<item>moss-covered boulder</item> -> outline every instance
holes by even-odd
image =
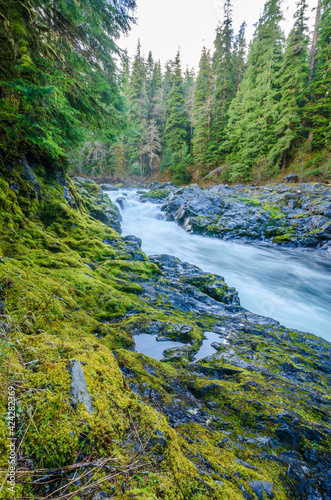
[[[61,184],[40,165],[33,165],[33,180],[22,177],[22,163],[1,167],[0,188],[0,355],[1,413],[8,418],[0,420],[1,498],[67,498],[89,500],[107,496],[119,500],[135,498],[173,500],[182,499],[239,500],[274,494],[276,499],[330,498],[330,363],[331,345],[315,336],[283,328],[275,321],[252,314],[242,309],[222,278],[205,273],[196,267],[169,256],[156,256],[150,259],[141,251],[138,239],[121,237],[112,227],[91,216],[92,207],[102,207],[101,193],[91,182],[65,180],[70,197]],[[161,362],[134,351],[134,336],[145,331],[156,336],[180,340],[186,347],[180,356],[168,356]],[[197,360],[199,350],[208,331],[227,341],[211,355]],[[15,488],[7,480],[7,467],[12,431],[16,439],[17,471]],[[39,184],[37,195],[32,195],[30,182]]]

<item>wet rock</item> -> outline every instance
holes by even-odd
[[[181,346],[179,347],[174,347],[167,349],[163,351],[164,360],[167,361],[174,361],[179,360],[183,358],[186,358],[193,359],[194,354],[192,351],[192,347],[190,346]]]
[[[169,193],[165,192],[164,204],[162,208],[168,219],[175,220],[188,231],[198,234],[212,235],[225,239],[249,239],[269,241],[279,245],[313,247],[325,246],[331,238],[331,191],[329,187],[319,184],[308,183],[294,186],[287,184],[262,187],[238,185],[233,188],[225,186],[216,186],[204,189],[194,186],[189,186],[179,189],[172,188]]]
[[[5,310],[5,308],[2,300],[0,297],[0,314],[4,314]]]
[[[123,238],[123,241],[128,242],[130,245],[135,247],[141,249],[142,244],[142,240],[138,237],[132,235],[128,235]]]
[[[69,365],[69,371],[71,375],[71,394],[74,399],[84,404],[85,404],[86,408],[89,413],[93,414],[94,410],[92,404],[91,396],[88,391],[86,382],[82,367],[79,361],[73,360]]]
[[[107,191],[119,191],[119,188],[112,185],[106,184],[101,184],[100,186],[102,190]]]
[[[117,196],[116,200],[115,200],[118,205],[123,209],[125,208],[126,202],[126,197],[122,195],[118,197]]]
[[[264,500],[264,493],[266,494],[267,498],[273,499],[275,495],[274,496],[273,488],[273,484],[269,482],[263,481],[259,481],[255,480],[248,483],[251,488],[259,500]]]

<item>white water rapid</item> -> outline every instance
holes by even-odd
[[[166,254],[173,255],[184,261],[197,265],[202,270],[223,276],[228,285],[235,287],[238,291],[242,307],[256,313],[276,319],[284,326],[317,335],[331,342],[331,258],[315,250],[281,248],[259,242],[242,242],[224,241],[220,239],[189,234],[174,222],[164,220],[159,206],[148,202],[142,203],[138,200],[135,191],[107,192],[114,203],[121,194],[127,195],[124,207],[120,208],[123,219],[122,226],[123,235],[135,235],[142,239],[142,249],[147,255]]]

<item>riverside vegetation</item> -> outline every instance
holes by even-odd
[[[192,89],[184,97],[179,55],[163,76],[158,96],[167,88],[167,100],[145,99],[146,79],[135,76],[147,68],[138,51],[128,83],[128,60],[116,45],[120,35],[130,30],[135,1],[85,0],[81,2],[41,0],[5,0],[0,3],[0,401],[2,416],[8,409],[8,387],[15,387],[16,484],[13,490],[7,480],[9,432],[5,418],[0,421],[1,498],[94,500],[107,499],[232,499],[327,500],[331,499],[330,343],[309,334],[286,329],[272,319],[261,317],[241,308],[238,294],[221,279],[168,255],[146,257],[136,236],[120,237],[120,213],[97,184],[84,178],[83,174],[123,175],[152,171],[162,165],[181,182],[187,180],[190,168],[203,175],[226,161],[225,175],[231,180],[256,176],[263,180],[292,160],[326,179],[329,175],[330,69],[330,0],[319,0],[311,66],[307,74],[306,4],[299,1],[297,20],[285,53],[281,37],[279,0],[268,0],[248,57],[246,71],[234,76],[228,68],[244,68],[232,58],[246,63],[243,36],[233,46],[230,2],[226,2],[226,19],[217,33],[216,83],[212,90],[198,77],[194,101],[192,75],[186,74]],[[329,245],[328,187],[316,185],[288,187],[286,191],[271,185],[270,201],[256,188],[221,188],[201,193],[195,186],[171,193],[161,186],[149,196],[168,205],[169,216],[176,217],[188,198],[182,222],[209,234],[249,236],[240,214],[254,219],[254,237],[279,238],[292,244]],[[135,352],[133,337],[141,333],[157,334],[159,339],[181,340],[183,347],[167,351],[162,363]],[[210,201],[221,199],[238,210],[237,226],[221,225],[220,214],[194,214],[191,193]],[[214,355],[196,363],[195,357],[206,333],[215,332],[222,338]],[[263,104],[275,111],[261,122],[256,101],[251,116],[240,106],[252,99],[252,89],[258,82]],[[213,142],[203,150],[211,102],[215,106],[213,132],[232,131],[226,143]],[[153,116],[158,108],[165,140],[160,146]],[[196,110],[188,123],[182,103]],[[210,69],[209,55],[204,51],[203,68]],[[237,116],[242,108],[242,124],[234,130]],[[123,61],[123,73],[115,65],[119,56]],[[194,151],[206,152],[206,158],[194,157]],[[230,81],[230,93],[219,85]],[[276,63],[268,74],[269,58]],[[252,156],[251,145],[261,156]],[[68,172],[83,175],[70,179]],[[309,227],[301,223],[307,215]],[[146,102],[154,104],[146,112]]]
[[[1,363],[1,412],[6,413],[6,386],[15,385],[17,394],[17,441],[18,461],[16,498],[62,498],[89,499],[109,498],[220,499],[307,498],[328,500],[331,496],[330,469],[331,436],[330,419],[330,344],[314,336],[282,327],[274,320],[255,315],[241,308],[236,291],[229,288],[221,277],[208,274],[191,265],[165,255],[148,258],[141,250],[139,238],[118,235],[120,217],[117,209],[94,182],[81,178],[70,180],[61,174],[51,175],[37,162],[31,167],[26,160],[8,164],[1,176]],[[170,350],[162,363],[134,352],[133,335],[148,333],[181,341],[185,348]],[[227,342],[218,344],[216,354],[199,362],[193,359],[207,331],[217,332]],[[5,422],[1,421],[1,464],[6,464],[8,433]],[[12,494],[2,482],[1,498],[13,498]]]

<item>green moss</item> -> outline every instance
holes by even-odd
[[[1,297],[6,306],[4,321],[10,322],[10,329],[0,340],[3,354],[0,358],[0,405],[3,415],[6,409],[6,389],[10,383],[16,386],[18,409],[17,433],[21,441],[21,455],[32,460],[35,469],[66,467],[78,461],[94,461],[107,458],[107,465],[117,471],[113,479],[109,479],[109,469],[100,467],[93,478],[103,480],[102,486],[113,498],[123,500],[122,484],[125,479],[125,496],[129,498],[176,500],[182,498],[220,500],[243,500],[240,484],[253,479],[273,482],[280,500],[292,498],[283,482],[283,470],[277,462],[262,460],[260,448],[252,442],[236,447],[242,435],[253,439],[260,431],[259,424],[264,423],[263,433],[273,437],[273,416],[284,409],[292,409],[312,425],[324,417],[304,401],[306,387],[327,398],[328,390],[326,379],[316,377],[317,382],[305,380],[302,390],[296,389],[281,375],[284,362],[292,363],[293,352],[309,365],[309,370],[315,374],[316,355],[298,332],[287,333],[291,342],[282,340],[285,334],[279,327],[254,325],[246,332],[238,323],[231,339],[231,357],[225,347],[212,362],[200,364],[205,370],[199,374],[198,367],[187,362],[162,363],[132,351],[134,331],[148,327],[149,322],[158,322],[160,333],[192,344],[193,350],[197,350],[203,339],[204,332],[213,328],[216,319],[211,316],[186,314],[167,304],[164,296],[151,305],[141,295],[143,282],[165,281],[156,264],[132,261],[120,236],[113,230],[90,216],[84,200],[77,195],[75,186],[69,185],[81,208],[74,209],[65,204],[61,189],[40,177],[41,197],[17,195],[8,187],[14,180],[22,186],[22,192],[31,193],[30,186],[13,171],[5,182],[0,178],[1,219],[0,264]],[[71,400],[69,364],[73,359],[81,363],[94,410],[92,416],[81,403],[74,405]],[[221,301],[231,291],[224,282],[206,273],[203,279],[187,281],[187,286],[193,286]],[[34,471],[19,476],[16,497],[28,497],[32,491],[41,498],[48,494],[42,485],[32,484],[36,476]],[[1,420],[0,461],[6,462],[7,429]],[[238,356],[262,370],[245,370],[232,365],[232,357]],[[182,423],[176,427],[164,416],[168,407],[173,408],[172,416],[184,415]],[[247,469],[236,462],[237,457],[256,465],[259,470]],[[88,196],[93,206],[99,191],[91,185]],[[326,441],[317,446],[325,453],[330,443]],[[218,327],[226,324],[226,317],[217,319]],[[200,421],[192,417],[201,410]],[[77,486],[70,486],[73,495]],[[165,443],[157,439],[162,434]],[[10,492],[1,491],[10,498]]]
[[[259,200],[255,198],[251,198],[239,197],[238,199],[242,201],[248,205],[254,206],[257,207],[262,205],[262,202]]]
[[[148,198],[155,199],[159,199],[161,200],[167,198],[169,194],[168,192],[164,190],[156,189],[157,190],[153,190],[147,193],[146,196]]]

